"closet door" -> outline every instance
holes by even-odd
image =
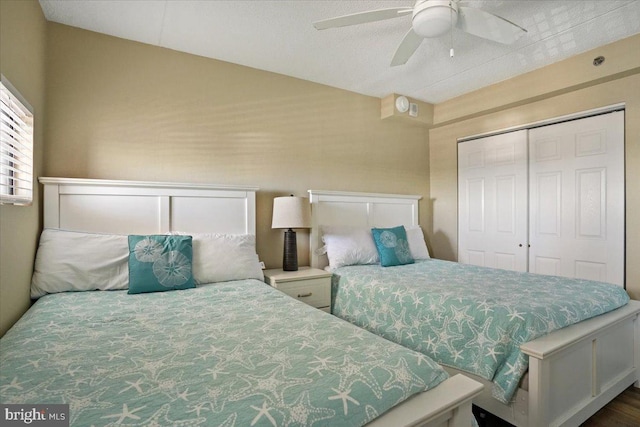
[[[529,272],[597,280],[623,285],[624,277],[624,112],[615,112],[607,114],[533,129],[529,131],[530,167],[530,233]]]
[[[520,271],[527,271],[527,229],[528,225],[527,160],[527,130],[522,130],[465,142],[458,144],[458,234],[459,238],[458,255],[459,262],[483,266]]]

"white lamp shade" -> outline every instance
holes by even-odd
[[[289,196],[287,197],[280,197],[274,198],[273,211],[272,228],[276,229],[301,228],[311,228],[311,217],[310,206],[308,198]]]

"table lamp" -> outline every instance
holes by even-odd
[[[283,267],[283,271],[298,271],[296,232],[292,229],[297,228],[311,228],[311,217],[309,200],[306,198],[291,196],[274,198],[273,211],[272,228],[277,229],[286,229],[284,236]]]

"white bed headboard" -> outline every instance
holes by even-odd
[[[310,238],[310,244],[311,266],[322,269],[328,265],[328,257],[316,253],[317,249],[323,246],[321,230],[321,226],[336,226],[389,227],[401,225],[408,226],[418,226],[418,201],[423,197],[414,195],[386,194],[309,190],[310,200],[312,211],[312,226]]]
[[[131,181],[40,177],[39,181],[44,185],[44,227],[74,231],[121,234],[161,234],[171,231],[180,231],[192,233],[256,234],[256,225],[255,187],[239,187],[199,184]]]

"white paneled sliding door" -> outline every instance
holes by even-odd
[[[459,195],[459,260],[464,263],[520,271],[527,271],[527,222],[528,218],[527,203],[527,130],[522,130],[466,142],[458,145]]]
[[[624,111],[606,114],[458,143],[458,202],[459,262],[520,271],[597,280],[624,285]]]
[[[624,281],[624,112],[615,112],[607,114],[533,129],[529,130],[530,170],[530,234],[529,271],[538,273],[603,281],[623,285]]]

